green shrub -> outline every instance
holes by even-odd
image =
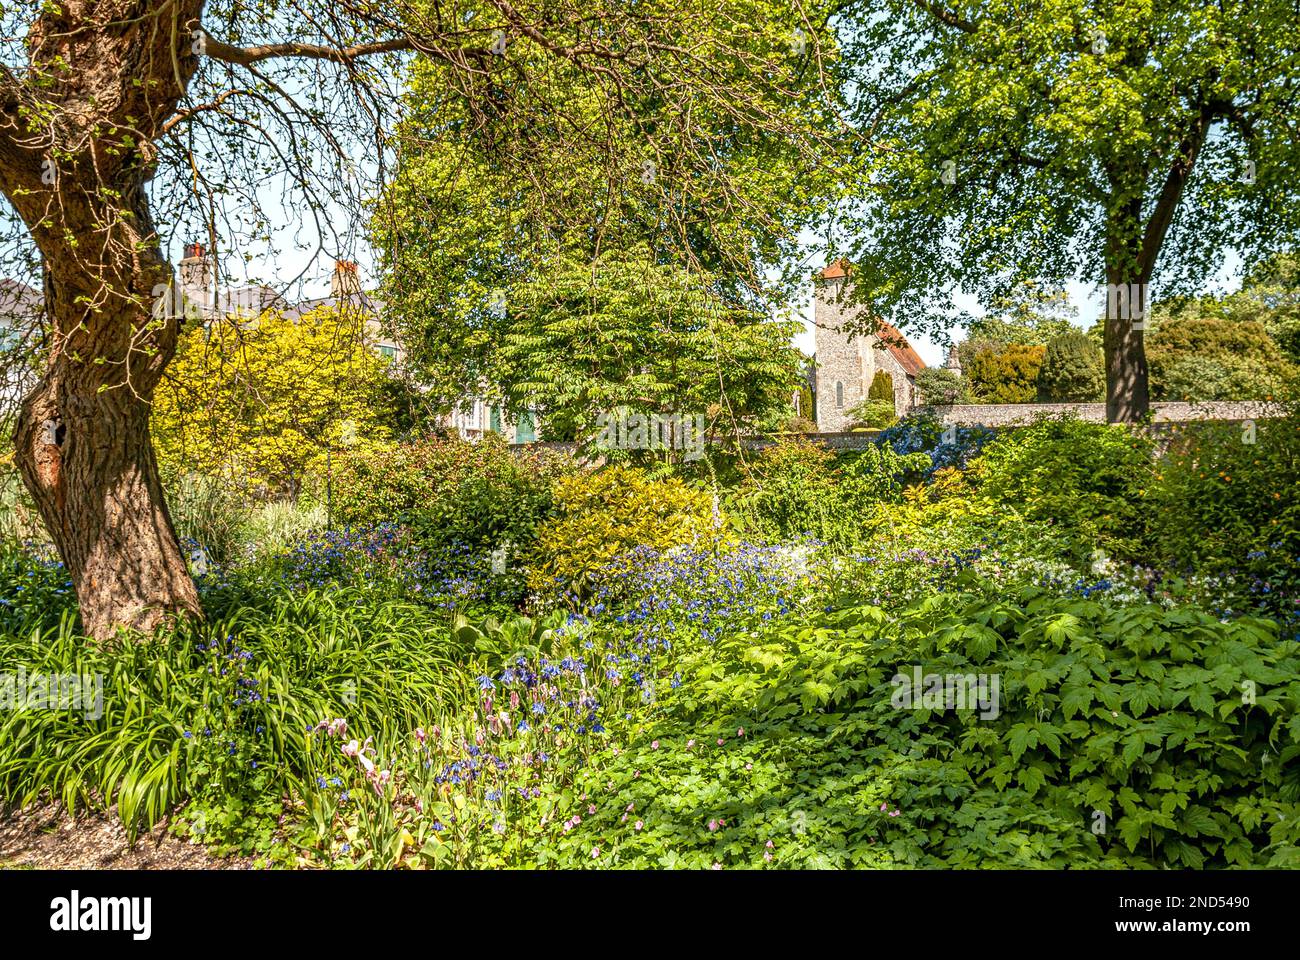
[[[1001,431],[969,465],[978,495],[1029,521],[1051,523],[1076,542],[1079,553],[1085,555],[1097,547],[1126,556],[1140,555],[1146,516],[1144,497],[1153,478],[1152,441],[1122,426],[1088,423],[1071,418],[1055,419],[1041,418],[1029,427]]]
[[[334,487],[335,518],[344,524],[361,526],[385,522],[401,522],[430,548],[461,547],[476,553],[489,552],[506,542],[525,550],[551,509],[551,482],[570,467],[563,459],[537,454],[512,452],[501,436],[492,434],[474,443],[454,436],[431,438],[373,453],[363,453],[342,458],[336,469]]]
[[[1015,343],[1005,344],[977,342],[964,344],[960,349],[963,374],[975,400],[982,403],[1005,404],[1033,403],[1037,394],[1037,377],[1045,352],[1044,346]]]
[[[1105,371],[1102,353],[1083,331],[1073,331],[1054,338],[1048,342],[1042,363],[1037,375],[1037,399],[1041,402],[1097,402],[1105,399]]]
[[[1300,593],[1300,484],[1300,418],[1293,410],[1287,417],[1246,424],[1190,424],[1178,434],[1158,464],[1148,511],[1153,558],[1162,566],[1178,571],[1220,574],[1238,569],[1268,606],[1294,604],[1293,597]]]
[[[852,541],[857,537],[846,526],[834,454],[818,444],[800,437],[762,449],[752,467],[752,473],[737,489],[732,499],[732,513],[746,535],[770,542],[788,541],[807,537],[836,542]]]
[[[1287,375],[1287,362],[1279,346],[1269,335],[1264,325],[1254,320],[1230,320],[1225,318],[1176,315],[1159,321],[1147,344],[1152,390],[1154,398],[1172,400],[1262,399],[1278,392]]]
[[[895,404],[893,400],[868,399],[846,411],[847,417],[857,426],[879,429],[885,429],[898,422]]]
[[[916,374],[916,386],[919,396],[919,403],[926,405],[949,405],[969,403],[969,389],[964,379],[955,370],[944,367],[926,367]]]
[[[905,479],[931,464],[926,453],[897,454],[888,444],[872,444],[861,450],[837,455],[810,441],[796,440],[768,447],[760,453],[750,477],[736,491],[733,500],[737,522],[747,536],[772,543],[810,538],[846,548],[862,541],[874,504],[898,502]]]
[[[1228,621],[1195,609],[1117,608],[1096,600],[1065,599],[1023,586],[992,600],[955,594],[928,597],[897,611],[860,606],[750,634],[733,633],[687,657],[682,684],[663,702],[663,714],[633,733],[630,741],[595,757],[552,820],[581,813],[575,828],[547,833],[547,861],[560,866],[683,867],[1129,867],[1296,866],[1300,828],[1294,756],[1300,751],[1300,661],[1268,621]],[[999,692],[975,709],[951,709],[919,699],[908,709],[893,678],[926,675],[997,678]],[[577,799],[586,793],[601,800],[588,811]]]

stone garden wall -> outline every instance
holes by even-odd
[[[1057,416],[1072,414],[1084,421],[1106,422],[1106,408],[1104,403],[980,404],[953,406],[936,406],[927,409],[946,424],[995,427],[1028,423],[1040,415]],[[1217,401],[1196,403],[1178,402],[1152,402],[1153,422],[1183,422],[1203,420],[1221,420],[1234,421],[1265,418],[1280,415],[1276,405],[1258,401]]]

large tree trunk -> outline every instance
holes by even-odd
[[[1148,172],[1135,157],[1127,157],[1125,165],[1111,167],[1110,176],[1114,202],[1108,213],[1106,244],[1106,278],[1111,290],[1122,288],[1135,294],[1128,298],[1127,310],[1117,310],[1109,291],[1104,336],[1107,383],[1107,419],[1113,423],[1128,423],[1144,419],[1149,411],[1149,387],[1144,338],[1150,299],[1150,286],[1161,250],[1201,150],[1206,141],[1214,114],[1211,104],[1204,103],[1189,124],[1173,154],[1150,215],[1143,219]]]
[[[68,249],[51,244],[46,255],[45,307],[52,332],[50,356],[42,378],[22,404],[15,432],[15,455],[20,471],[76,588],[84,628],[91,637],[106,641],[121,627],[149,633],[176,615],[200,615],[201,607],[165,503],[149,431],[151,400],[163,370],[174,354],[181,321],[174,308],[172,272],[162,257],[144,197],[147,171],[126,171],[119,189],[129,215],[85,201],[94,191],[64,191],[68,208],[81,199],[83,209],[68,211],[83,222],[111,224],[104,246]]]
[[[173,615],[200,615],[201,609],[164,500],[148,427],[150,404],[131,389],[99,390],[93,366],[57,357],[35,390],[24,401],[15,434],[17,458],[23,477],[76,588],[84,628],[90,636],[105,640],[122,627],[150,633]]]
[[[146,193],[156,158],[155,138],[174,111],[197,64],[190,28],[200,15],[203,0],[182,0],[162,5],[146,0],[65,0],[44,6],[28,37],[29,69],[26,84],[0,86],[0,187],[28,226],[44,264],[48,352],[41,380],[23,402],[15,433],[15,455],[24,480],[72,578],[86,632],[101,642],[112,638],[120,627],[150,632],[173,616],[200,615],[200,605],[165,504],[149,432],[149,406],[159,379],[175,351],[181,320],[156,306],[174,281],[150,214]]]
[[[1149,262],[1144,264],[1142,246],[1142,188],[1121,189],[1126,179],[1112,170],[1112,186],[1116,194],[1107,215],[1105,245],[1106,303],[1103,337],[1107,392],[1107,420],[1111,423],[1132,423],[1146,418],[1149,407],[1149,387],[1143,335],[1148,305]],[[1130,174],[1131,182],[1141,183],[1143,177]]]
[[[1128,303],[1129,310],[1116,310],[1108,292],[1106,317],[1104,325],[1104,352],[1106,371],[1106,414],[1109,423],[1127,423],[1138,422],[1147,416],[1149,408],[1149,385],[1144,343],[1145,313],[1139,318],[1134,315],[1132,298]],[[1111,289],[1140,290],[1145,288],[1143,282],[1121,268],[1108,268],[1107,283]],[[1147,305],[1143,294],[1141,307],[1145,309]]]

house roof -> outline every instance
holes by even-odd
[[[828,280],[845,278],[848,274],[849,266],[847,260],[840,258],[833,262],[823,269],[819,275],[820,279]]]
[[[877,334],[882,344],[899,363],[909,376],[914,376],[921,370],[926,368],[926,364],[899,330],[891,325],[879,320]]]

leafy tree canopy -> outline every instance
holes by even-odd
[[[1206,4],[1169,0],[1140,4],[1086,5],[1074,0],[985,0],[952,4],[915,0],[847,5],[844,60],[860,69],[853,85],[857,123],[874,138],[862,161],[862,203],[842,234],[857,269],[858,295],[888,320],[907,329],[943,330],[950,321],[957,292],[976,294],[987,308],[1025,280],[1052,285],[1088,277],[1100,284],[1151,284],[1156,296],[1193,290],[1217,269],[1226,250],[1237,250],[1248,268],[1300,238],[1300,141],[1294,136],[1296,51],[1300,46],[1300,23],[1292,0]],[[1141,330],[1118,309],[1107,330],[1108,410],[1113,419],[1134,420],[1146,411],[1147,389]]]

